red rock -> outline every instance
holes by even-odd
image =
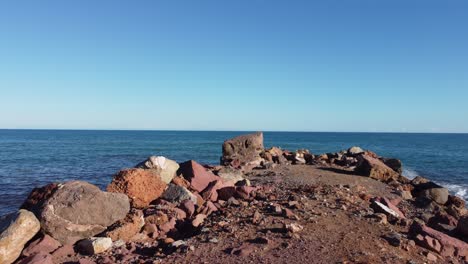
[[[187,218],[187,214],[184,210],[177,208],[173,208],[175,209],[172,209],[178,221],[179,220],[185,220],[183,219]]]
[[[55,259],[61,259],[66,258],[72,256],[73,256],[77,253],[74,250],[74,249],[73,245],[64,245],[52,253],[52,257]]]
[[[426,254],[426,256],[429,261],[436,262],[438,259],[435,255],[429,252]]]
[[[378,159],[367,155],[359,155],[358,158],[358,164],[356,167],[355,171],[360,174],[377,180],[384,181],[395,180],[399,178],[399,174],[386,165]]]
[[[61,246],[60,242],[47,235],[45,235],[42,237],[32,242],[23,250],[22,254],[27,257],[38,253],[50,253],[57,249]]]
[[[91,260],[86,258],[81,258],[83,259],[79,259],[78,263],[81,264],[96,264],[95,262]],[[103,261],[101,262],[104,263],[113,263],[111,260],[110,262],[108,261],[109,262]]]
[[[154,224],[145,224],[145,226],[143,228],[143,232],[144,232],[148,235],[154,239],[158,237],[159,234],[157,226]]]
[[[178,176],[177,176],[173,178],[172,182],[173,184],[187,188],[189,188],[190,184],[189,182],[182,177]]]
[[[171,218],[169,221],[159,226],[159,230],[160,230],[162,234],[166,234],[168,233],[175,228],[176,224],[176,220],[175,218]]]
[[[221,200],[227,201],[227,200],[235,195],[236,191],[236,187],[232,186],[227,186],[229,187],[224,187],[217,190],[218,194],[218,199]]]
[[[252,217],[252,223],[255,224],[259,224],[261,222],[262,218],[261,212],[260,214],[258,211],[255,211],[255,212]]]
[[[117,175],[115,175],[111,184],[107,186],[107,191],[126,194],[132,201],[132,206],[138,208],[143,208],[148,206],[153,201],[160,197],[163,193],[166,187],[166,183],[156,174],[152,170],[136,169],[128,169],[120,171]]]
[[[39,253],[32,255],[20,261],[19,264],[54,264],[52,256],[50,254],[42,253]]]
[[[426,236],[430,237],[436,240],[440,243],[441,247],[440,255],[450,257],[454,256],[457,257],[468,257],[468,244],[462,241],[435,230],[427,226],[422,225],[416,222],[410,228],[411,233],[415,234],[419,234],[425,237],[423,238],[427,240]],[[426,244],[421,244],[421,246],[426,246]]]
[[[186,200],[181,203],[180,208],[185,211],[188,217],[192,217],[195,211],[195,204],[190,200]]]
[[[201,195],[205,201],[217,201],[218,199],[218,194],[217,190],[223,187],[224,187],[223,183],[221,180],[217,180],[209,183],[209,185],[205,188],[201,194]]]
[[[192,222],[192,225],[195,227],[197,227],[201,225],[207,216],[204,214],[198,214]]]
[[[208,201],[206,205],[207,208],[209,208],[209,213],[210,215],[213,211],[214,212],[218,211],[218,209],[215,204],[210,201]]]
[[[211,182],[221,179],[219,177],[208,171],[201,165],[194,161],[190,160],[181,164],[179,170],[182,174],[184,178],[190,182],[190,187],[197,192],[201,192],[206,189]]]
[[[37,215],[38,215],[38,213],[42,208],[44,204],[53,194],[58,189],[59,185],[58,183],[52,183],[42,187],[36,188],[33,189],[26,200],[21,207],[21,209],[25,209],[32,212]]]
[[[239,186],[241,187],[237,187],[236,190],[235,197],[241,199],[248,200],[251,198],[250,194],[257,189],[255,187],[247,186]]]
[[[417,235],[416,238],[416,240],[418,243],[420,245],[435,252],[440,253],[442,247],[439,241],[429,236]]]
[[[282,209],[282,213],[283,217],[291,219],[295,218],[295,214],[289,209],[286,208]]]

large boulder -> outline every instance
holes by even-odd
[[[34,237],[40,231],[40,223],[33,213],[22,209],[19,211],[0,217],[0,263],[5,264],[13,263],[20,255],[26,243]]]
[[[243,135],[225,141],[223,145],[222,150],[223,154],[221,158],[221,165],[237,167],[254,167],[260,165],[261,161],[263,160],[260,155],[264,151],[263,138],[263,133],[258,132],[253,134]]]
[[[219,180],[219,177],[210,172],[201,165],[194,161],[192,160],[180,164],[179,174],[182,174],[185,179],[190,183],[190,187],[194,190],[198,192],[202,192],[211,182]]]
[[[358,158],[358,163],[355,169],[357,173],[377,180],[386,182],[392,180],[398,180],[399,174],[392,169],[386,165],[380,160],[376,158],[372,157],[368,155],[359,155]]]
[[[91,237],[104,231],[109,226],[119,220],[124,218],[130,209],[129,198],[124,194],[104,192],[100,190],[97,186],[81,181],[71,181],[59,186],[49,199],[43,203],[43,206],[39,212],[41,225],[44,232],[48,234],[63,244],[73,244],[77,241],[82,239]]]
[[[115,175],[111,183],[107,187],[107,191],[115,193],[125,193],[131,200],[132,206],[136,208],[143,208],[148,206],[153,201],[160,197],[163,193],[167,184],[152,170],[148,170],[133,168],[135,169],[126,169],[119,172]]]
[[[423,181],[423,180],[419,182],[413,182],[413,186],[416,188],[413,191],[416,197],[420,197],[424,198],[428,200],[431,200],[439,204],[444,205],[448,202],[449,196],[449,190],[433,182],[429,181]]]
[[[177,170],[179,169],[179,165],[178,163],[174,161],[161,156],[151,156],[146,160],[136,165],[136,168],[147,169],[155,170],[156,174],[158,174],[161,178],[166,184],[169,184],[176,175]]]
[[[410,228],[410,233],[416,238],[415,240],[419,245],[428,249],[436,252],[446,257],[468,257],[468,244],[460,240],[426,226],[421,224],[415,221]]]
[[[381,161],[386,165],[392,169],[396,172],[400,174],[402,174],[403,170],[403,166],[401,160],[393,158],[381,158]]]

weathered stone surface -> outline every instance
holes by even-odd
[[[388,215],[386,216],[391,216],[397,218],[401,218],[400,214],[397,212],[391,209],[390,208],[379,201],[378,200],[374,200],[373,202],[372,200],[371,208],[377,213],[382,213]]]
[[[32,212],[22,209],[19,211],[0,217],[0,263],[5,264],[13,263],[20,255],[26,243],[34,237],[40,229],[40,224],[38,220]]]
[[[121,171],[115,175],[112,182],[107,187],[107,191],[114,193],[125,193],[131,200],[132,206],[138,208],[143,208],[148,206],[153,201],[160,197],[163,193],[166,187],[166,183],[152,170],[136,169],[127,169]]]
[[[21,207],[21,209],[24,209],[32,212],[38,217],[40,216],[39,215],[42,210],[44,204],[53,194],[58,188],[61,185],[58,183],[52,183],[42,187],[36,188],[33,189],[26,200]]]
[[[263,140],[263,133],[258,132],[253,134],[243,135],[228,140],[224,142],[223,147],[223,154],[221,158],[221,165],[231,166],[236,167],[248,166],[252,164],[254,165],[258,165],[262,159],[260,155],[264,149]]]
[[[432,241],[432,245],[436,246],[429,246],[425,243],[420,243],[421,246],[426,247],[431,250],[438,252],[443,256],[450,257],[454,256],[457,257],[468,257],[468,244],[462,241],[426,226],[416,222],[410,228],[411,233],[415,236],[421,235],[425,241],[429,241],[428,237],[437,240],[437,242]],[[440,250],[438,250],[437,243],[440,243]],[[419,242],[418,238],[415,242]]]
[[[358,174],[382,181],[396,180],[398,178],[399,174],[390,168],[381,161],[380,160],[367,155],[359,155],[358,158],[358,163],[355,170]]]
[[[179,165],[178,163],[174,161],[161,156],[151,156],[146,160],[136,165],[136,168],[147,169],[155,170],[156,174],[159,175],[162,180],[167,184],[169,184],[176,175],[177,170],[179,169]]]
[[[441,186],[433,182],[421,180],[422,181],[416,184],[414,182],[413,185],[415,186],[415,190],[412,192],[418,197],[423,197],[427,199],[431,200],[439,204],[443,205],[447,203],[449,198],[449,193],[448,189],[444,188]]]
[[[223,167],[222,169],[217,172],[217,174],[221,179],[224,182],[231,182],[235,184],[236,182],[244,180],[244,175],[241,171],[228,167]]]
[[[461,217],[458,222],[457,231],[460,235],[466,238],[468,238],[468,215]]]
[[[22,255],[27,256],[25,257],[31,256],[35,254],[41,253],[50,253],[54,251],[60,247],[62,245],[58,241],[48,235],[45,235],[40,238],[32,242],[23,250]]]
[[[21,260],[19,263],[20,264],[54,264],[54,262],[52,256],[49,254],[41,252],[30,256]],[[1,262],[2,264],[4,263],[2,262]]]
[[[169,185],[165,192],[164,192],[162,198],[170,202],[179,203],[185,200],[190,200],[194,202],[195,203],[197,203],[197,197],[185,187],[172,184],[169,184]]]
[[[119,221],[107,229],[104,235],[112,239],[112,241],[116,241],[121,240],[126,242],[130,242],[133,237],[138,233],[139,233],[142,228],[145,224],[145,222],[142,211],[136,210],[126,216],[125,219]]]
[[[351,156],[354,156],[364,153],[364,150],[361,148],[357,146],[353,146],[355,147],[352,147],[347,150],[347,154]]]
[[[73,244],[79,240],[93,236],[102,232],[109,226],[119,220],[124,218],[128,212],[130,208],[128,197],[123,194],[102,192],[98,187],[88,183],[80,181],[72,181],[61,185],[57,191],[44,203],[44,207],[40,214],[40,218],[42,229],[48,234],[63,244]]]
[[[219,180],[219,177],[208,171],[201,165],[194,161],[192,160],[180,164],[180,168],[179,172],[183,175],[184,178],[190,182],[190,187],[196,191],[201,192],[213,181]]]
[[[107,237],[94,237],[92,238],[87,239],[80,241],[77,245],[77,246],[80,252],[87,255],[92,255],[101,253],[106,251],[112,247],[112,239]]]
[[[396,172],[400,174],[401,174],[403,170],[403,166],[401,160],[393,158],[381,158],[382,162],[386,165],[392,169]]]

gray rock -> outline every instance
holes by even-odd
[[[176,175],[176,173],[179,168],[179,164],[176,162],[172,160],[166,158],[162,156],[151,156],[151,157],[135,166],[135,168],[150,169],[155,170],[156,172],[166,184],[169,184]]]
[[[22,209],[19,211],[0,217],[0,263],[5,264],[13,263],[20,255],[26,243],[36,235],[40,229],[40,223],[33,213]]]
[[[384,163],[386,165],[392,169],[396,172],[400,174],[401,174],[403,170],[403,166],[401,160],[393,158],[381,158],[381,159]]]
[[[449,193],[448,189],[440,187],[441,188],[432,188],[422,191],[422,197],[428,198],[441,205],[447,204]]]
[[[94,236],[106,230],[106,228],[121,219],[125,218],[130,209],[129,199],[125,194],[104,192],[100,190],[97,186],[81,181],[72,181],[61,185],[57,191],[46,201],[40,215],[41,226],[45,232],[63,244],[74,244],[76,241]]]
[[[185,200],[190,200],[195,204],[197,204],[197,197],[186,188],[182,186],[180,186],[173,184],[169,184],[168,187],[165,192],[164,192],[162,197],[166,200],[172,202],[179,203]]]
[[[231,182],[234,184],[239,181],[245,180],[244,179],[244,175],[241,171],[228,167],[223,167],[222,169],[217,172],[217,174],[223,181],[224,182],[229,181],[227,182]]]

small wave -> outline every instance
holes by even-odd
[[[462,198],[467,201],[468,201],[468,185],[455,184],[451,183],[441,183],[441,185],[445,187],[452,193]]]
[[[416,171],[409,168],[404,168],[402,174],[404,176],[412,180],[413,179],[417,177],[418,176],[419,176],[418,172],[416,172]]]
[[[468,201],[468,185],[458,184],[443,182],[433,181],[442,186],[443,186],[448,189],[450,193],[460,197],[464,199],[466,201]],[[418,172],[409,168],[404,168],[403,171],[403,176],[408,177],[406,178],[413,179],[420,175],[419,174]]]

